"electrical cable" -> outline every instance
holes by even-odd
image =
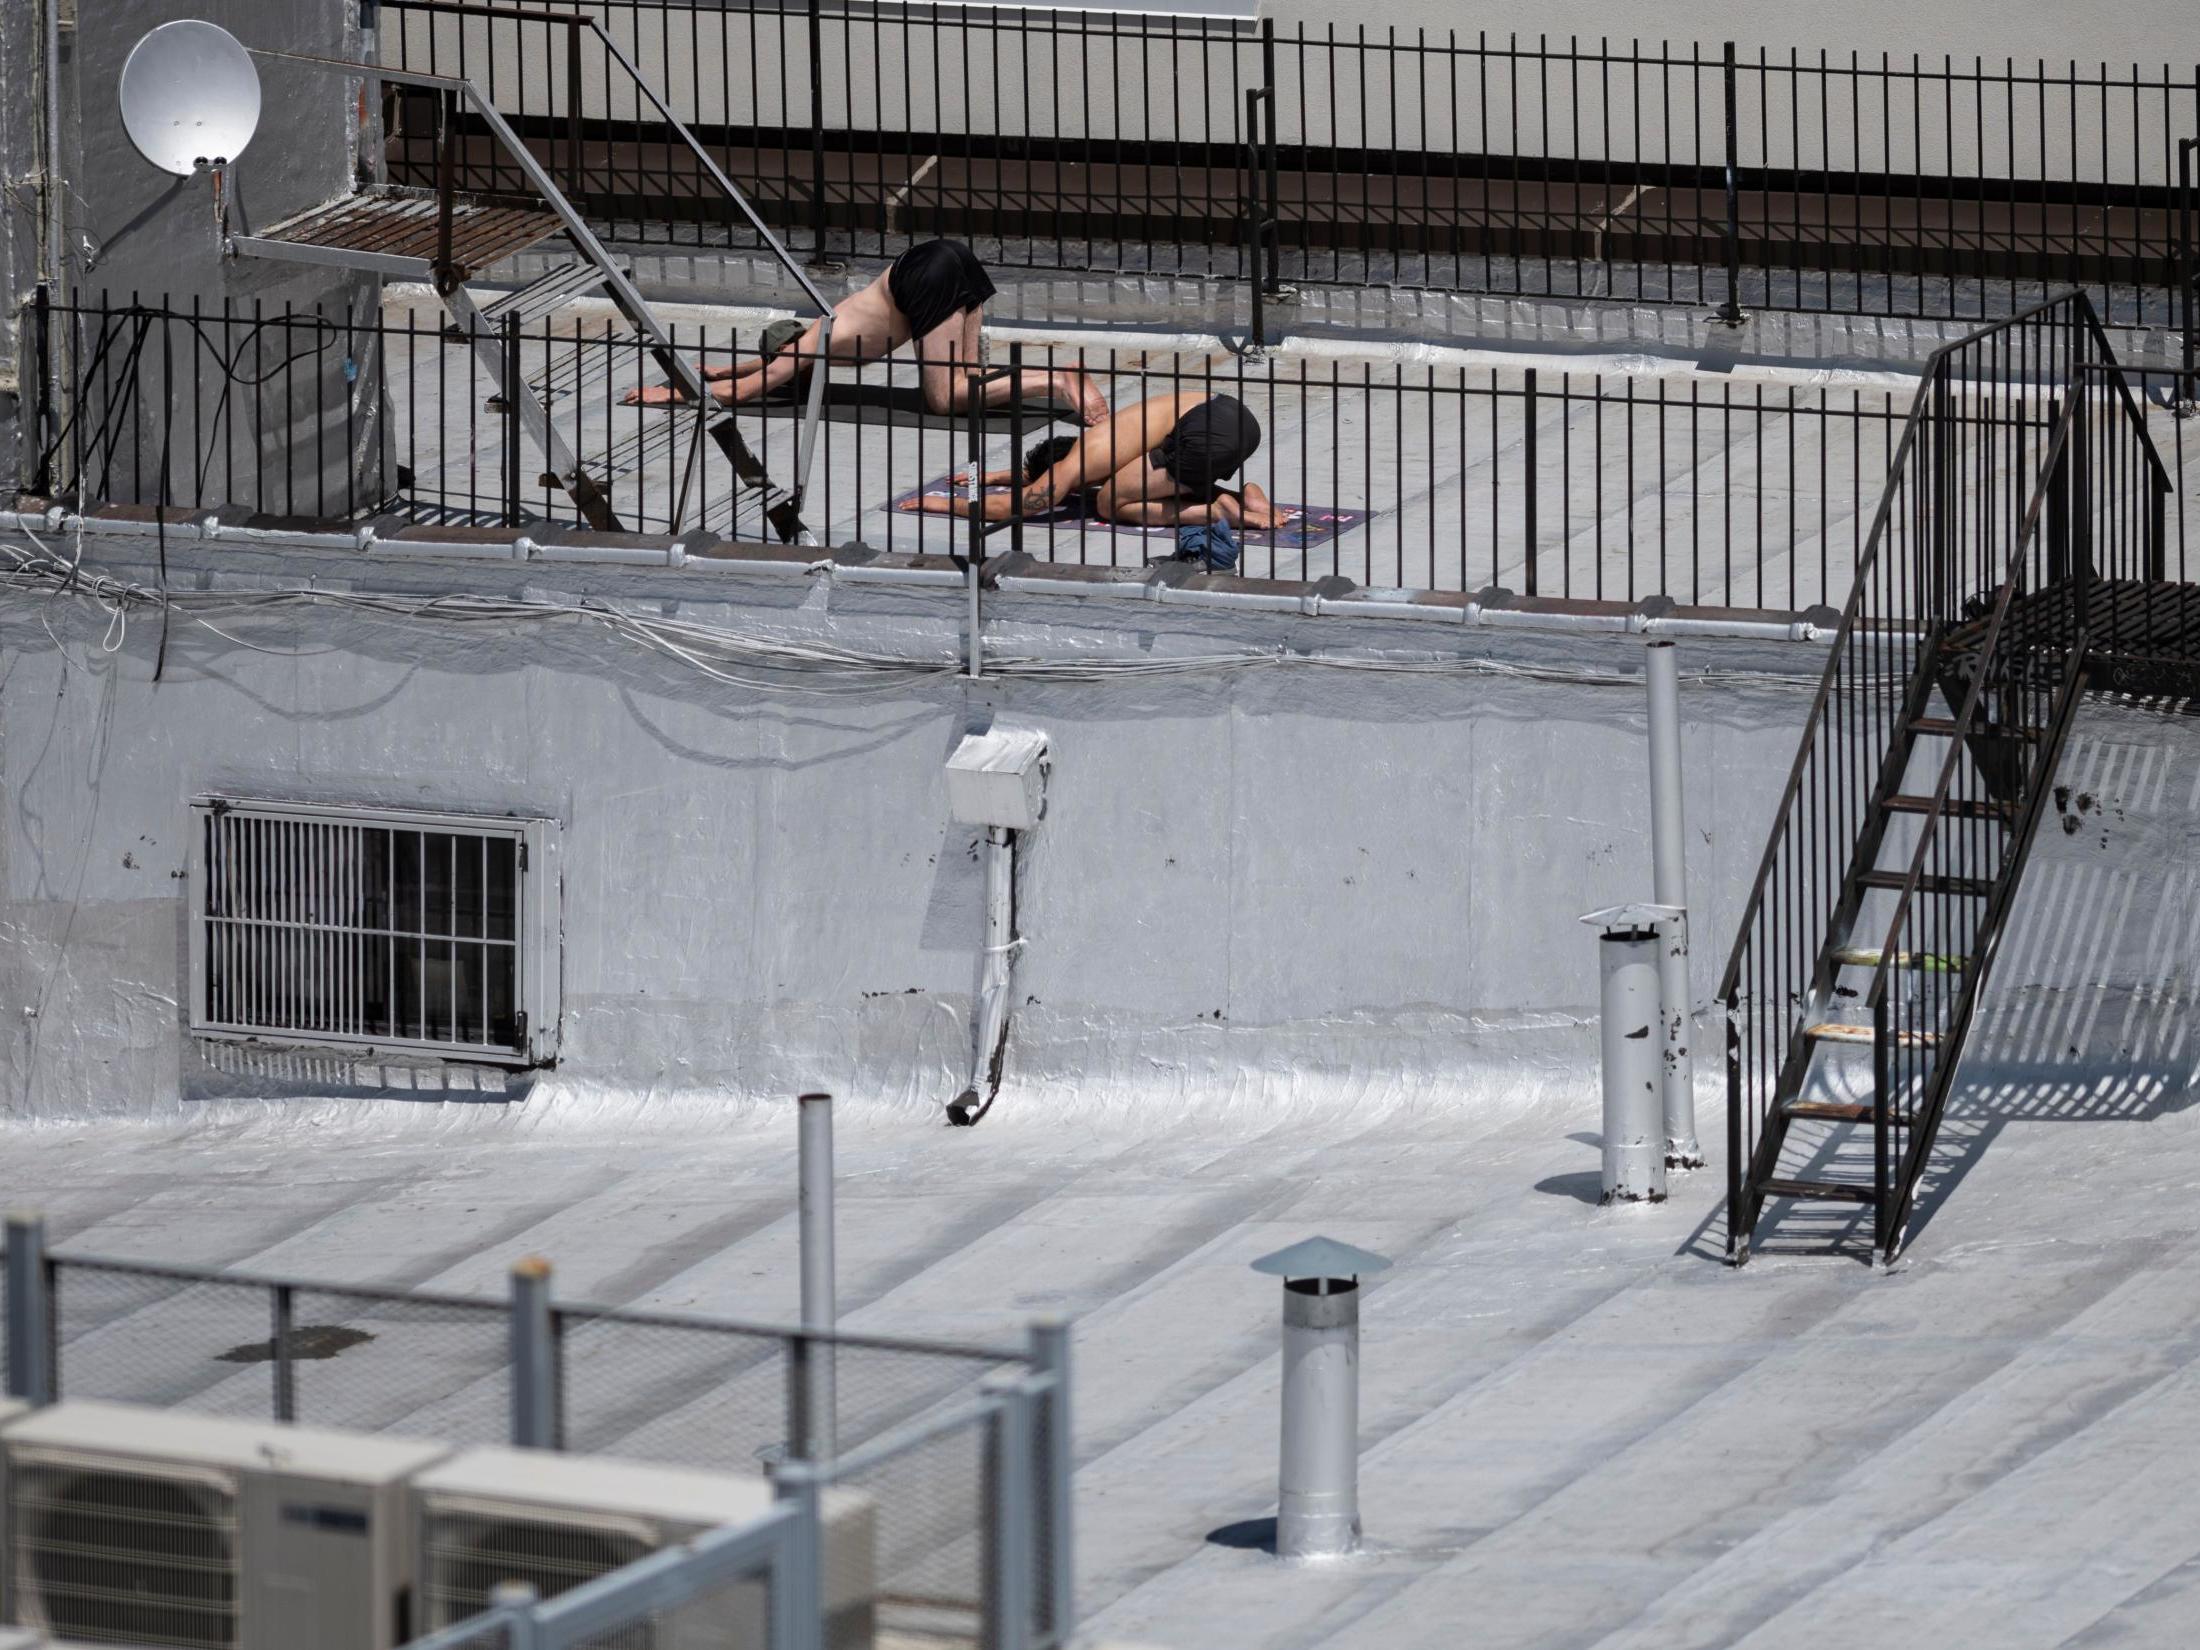
[[[452,594],[425,598],[299,586],[253,591],[167,591],[83,569],[26,531],[37,553],[0,543],[14,565],[0,565],[0,589],[88,599],[108,611],[110,639],[125,631],[131,611],[158,609],[250,650],[301,657],[310,650],[270,649],[243,640],[213,622],[216,618],[297,607],[334,609],[397,624],[523,628],[554,624],[585,624],[721,683],[772,693],[847,696],[963,676],[960,647],[926,655],[869,652],[818,640],[791,641],[696,621],[637,614],[596,600],[565,601]],[[1093,685],[1165,681],[1257,670],[1330,670],[1427,679],[1491,678],[1583,686],[1640,689],[1640,673],[1451,656],[1399,657],[1306,652],[1278,647],[1167,657],[1060,658],[988,652],[988,675],[1010,680]],[[1816,692],[1820,674],[1707,668],[1683,675],[1693,685],[1747,685]]]

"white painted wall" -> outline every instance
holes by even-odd
[[[104,652],[107,616],[90,603],[16,600],[0,609],[0,785],[9,801],[0,842],[0,1108],[19,1116],[162,1112],[183,1095],[328,1092],[342,1074],[215,1071],[181,1034],[186,805],[199,792],[549,814],[564,823],[564,1060],[543,1104],[679,1096],[724,1104],[820,1085],[866,1101],[934,1107],[960,1088],[982,911],[973,831],[948,823],[941,764],[974,714],[1045,727],[1055,750],[1049,816],[1028,853],[1005,1104],[1075,1109],[1442,1105],[1588,1078],[1595,964],[1577,914],[1647,890],[1640,690],[1477,675],[1441,678],[1269,669],[1131,683],[967,687],[951,679],[849,698],[792,698],[724,685],[570,622],[521,633],[280,609],[171,628],[165,679],[151,681],[158,625],[141,616]],[[2200,737],[2189,720],[2135,714],[2071,752],[2071,783],[2098,803],[2069,837],[2053,826],[2036,885],[2053,923],[2032,939],[2021,915],[1999,990],[2095,1003],[2079,1046],[2116,1032],[2099,993],[2188,992],[2200,909]],[[623,569],[585,577],[304,557],[270,561],[224,546],[170,554],[179,585],[321,582],[411,592],[578,593],[753,631],[953,654],[960,595]],[[1722,965],[1822,655],[1791,644],[1690,646],[1689,666],[1790,671],[1787,680],[1685,691],[1699,1001]],[[1432,636],[1425,627],[1018,596],[995,598],[996,649],[1051,657],[1313,647],[1465,652],[1573,671],[1634,669],[1635,641]],[[2120,906],[2083,879],[2108,869]],[[2062,943],[2069,902],[2085,942]]]

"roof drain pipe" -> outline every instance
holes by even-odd
[[[1043,730],[989,728],[967,734],[947,761],[947,783],[951,816],[959,823],[982,827],[985,870],[985,937],[979,960],[973,1004],[971,1061],[966,1086],[947,1106],[948,1121],[957,1126],[972,1126],[984,1116],[998,1093],[1006,1049],[1015,953],[1024,944],[1017,932],[1017,847],[1020,834],[1036,827],[1044,816],[1048,742]]]

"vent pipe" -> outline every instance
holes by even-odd
[[[1602,930],[1599,945],[1603,1108],[1601,1201],[1662,1201],[1667,1193],[1666,1116],[1661,1085],[1662,1029],[1659,958],[1663,942],[1658,925],[1673,912],[1670,906],[1634,903],[1587,914],[1579,920]]]
[[[1277,1556],[1295,1559],[1339,1557],[1357,1550],[1362,1536],[1357,1495],[1359,1331],[1359,1277],[1389,1268],[1389,1259],[1321,1236],[1254,1260],[1253,1270],[1283,1278],[1282,1374]]]
[[[1692,1024],[1687,907],[1678,652],[1671,640],[1649,642],[1644,655],[1648,707],[1653,899],[1673,912],[1659,923],[1661,943],[1657,962],[1660,996],[1661,1091],[1666,1165],[1685,1169],[1701,1167],[1705,1161],[1696,1134],[1690,1037]]]

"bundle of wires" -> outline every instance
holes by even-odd
[[[290,608],[333,610],[406,626],[493,627],[510,634],[545,625],[589,627],[718,682],[770,693],[845,696],[958,678],[965,667],[959,645],[912,653],[874,652],[813,638],[780,638],[702,621],[635,612],[590,598],[561,599],[452,593],[430,596],[298,586],[254,590],[178,591],[139,583],[83,567],[81,531],[73,555],[62,555],[26,530],[32,549],[0,542],[0,590],[95,603],[108,614],[103,650],[121,649],[132,614],[150,611],[202,627],[239,648],[279,653],[236,635],[224,622]],[[1340,671],[1423,678],[1498,678],[1641,690],[1640,673],[1436,653],[1318,652],[1272,646],[1214,653],[1058,656],[987,652],[987,674],[1013,681],[1104,684],[1200,677],[1256,670]],[[1790,675],[1763,671],[1704,669],[1687,674],[1693,682],[1815,690],[1817,673]]]

